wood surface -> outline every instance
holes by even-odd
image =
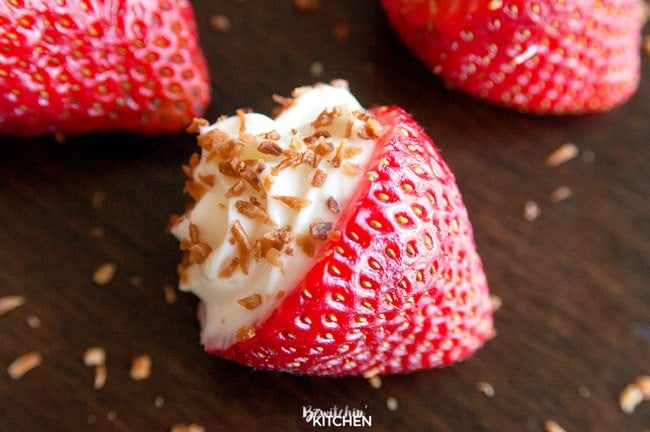
[[[492,292],[504,301],[495,315],[497,336],[467,362],[448,368],[383,378],[378,390],[362,378],[331,379],[255,371],[203,353],[195,313],[196,297],[180,292],[174,304],[166,304],[162,287],[177,284],[178,242],[164,231],[169,215],[184,210],[182,165],[197,148],[192,136],[141,137],[124,134],[95,134],[69,138],[62,144],[49,137],[22,141],[0,136],[0,296],[22,295],[27,303],[0,318],[0,431],[166,431],[178,423],[197,423],[209,431],[317,431],[301,417],[304,405],[326,410],[335,406],[359,409],[371,417],[374,431],[544,431],[546,420],[553,419],[567,431],[641,432],[650,430],[650,401],[641,403],[631,415],[618,408],[618,394],[633,378],[650,372],[650,64],[644,54],[640,90],[627,104],[605,114],[559,117],[526,115],[495,107],[447,89],[406,51],[389,29],[375,0],[327,0],[313,13],[299,13],[290,1],[194,1],[201,38],[212,71],[213,99],[207,117],[212,120],[243,106],[270,113],[273,93],[288,95],[293,87],[344,77],[363,105],[396,104],[408,110],[428,131],[455,173],[468,208]],[[103,389],[93,389],[94,369],[83,364],[84,349],[100,345],[107,351],[107,380]],[[42,354],[42,364],[15,381],[5,371],[13,359],[34,349]],[[553,168],[545,165],[546,156],[565,142],[574,142],[581,152],[575,159]],[[153,365],[150,378],[136,382],[128,376],[133,356],[149,354]],[[106,261],[117,265],[113,279],[103,287],[92,281],[93,272]],[[531,222],[523,217],[524,204],[531,199],[539,205],[539,217]],[[210,18],[220,13],[232,24],[226,33],[211,28]],[[571,189],[572,197],[556,203],[549,196],[560,185]],[[489,383],[495,391],[491,397],[476,387],[479,382]],[[334,28],[350,30],[343,40],[333,34]],[[397,410],[387,409],[387,398],[397,400]]]

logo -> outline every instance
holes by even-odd
[[[335,406],[326,410],[309,406],[303,406],[302,412],[302,416],[305,421],[315,427],[372,427],[372,417],[359,409],[352,409],[347,406],[340,408]]]

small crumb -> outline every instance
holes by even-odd
[[[109,283],[113,278],[115,274],[117,268],[115,264],[110,262],[108,262],[101,265],[93,274],[92,278],[94,282],[98,285],[105,285]]]
[[[591,392],[589,388],[585,386],[581,386],[582,387],[579,387],[578,392],[582,398],[588,398],[591,396]]]
[[[95,374],[93,384],[93,388],[97,390],[103,388],[106,382],[107,378],[107,370],[105,364],[99,364],[95,366]]]
[[[484,381],[480,381],[476,383],[476,388],[487,396],[489,397],[493,397],[495,395],[495,391],[493,386],[489,383]]]
[[[262,296],[259,294],[254,294],[243,298],[237,299],[237,303],[241,305],[247,309],[250,310],[256,309],[257,307],[261,306],[262,302]]]
[[[212,29],[218,32],[222,32],[223,33],[229,31],[231,27],[231,23],[228,17],[224,15],[220,14],[219,15],[215,15],[211,17],[210,21],[210,25]]]
[[[393,397],[388,397],[386,401],[387,408],[391,411],[396,411],[398,408],[398,404],[397,400]]]
[[[236,333],[236,341],[238,342],[242,342],[250,339],[254,337],[256,333],[256,332],[255,328],[249,325],[245,325],[245,326],[240,327]]]
[[[132,360],[132,364],[130,372],[130,375],[133,380],[143,380],[149,378],[151,371],[151,366],[152,362],[150,356],[146,355],[139,355]]]
[[[627,414],[631,414],[636,408],[644,399],[643,393],[639,387],[634,383],[631,383],[624,388],[619,395],[619,405],[622,411]]]
[[[170,431],[171,432],[205,432],[205,428],[203,426],[193,423],[191,424],[177,424],[172,427]]]
[[[582,153],[582,158],[583,162],[587,163],[591,163],[595,160],[596,156],[595,152],[594,152],[591,150],[584,150]]]
[[[157,396],[154,401],[154,403],[155,407],[160,409],[161,408],[164,406],[165,402],[164,398],[161,396]]]
[[[175,289],[172,285],[166,283],[163,287],[163,291],[165,303],[170,304],[174,304],[177,300],[177,293]]]
[[[27,318],[27,323],[29,327],[35,329],[35,328],[39,328],[41,325],[41,321],[39,317],[35,315],[29,315]]]
[[[565,200],[571,197],[572,196],[572,192],[570,188],[566,186],[560,186],[557,188],[551,193],[550,198],[552,201],[557,203]]]
[[[99,209],[103,207],[106,197],[106,193],[102,191],[96,191],[93,196],[91,202],[91,207],[95,209]]]
[[[547,420],[544,425],[545,427],[545,431],[548,432],[566,432],[564,428],[561,427],[558,423],[553,420]]]
[[[341,22],[337,24],[332,28],[332,34],[335,39],[339,41],[343,41],[348,39],[350,35],[351,31],[351,27],[349,23],[345,22]]]
[[[320,0],[293,0],[293,4],[298,11],[304,13],[308,13],[316,11],[320,6]]]
[[[546,166],[554,167],[569,161],[574,158],[578,155],[579,151],[578,147],[573,143],[565,143],[547,156],[546,161]]]
[[[324,71],[324,66],[322,62],[316,62],[312,63],[310,67],[310,73],[313,78],[316,78],[321,77]]]
[[[17,358],[8,366],[7,371],[8,375],[13,379],[16,380],[21,378],[27,373],[33,369],[41,365],[42,361],[42,357],[40,353],[36,351],[32,351],[25,354]]]
[[[539,217],[540,213],[540,209],[538,205],[535,201],[530,200],[525,203],[524,208],[523,217],[528,221],[533,221],[537,219]]]
[[[136,287],[142,284],[142,278],[139,276],[135,275],[131,277],[130,277],[128,281],[129,285]]]
[[[644,400],[650,400],[650,375],[643,375],[638,377],[634,380],[634,384],[638,387],[642,394],[643,394]]]
[[[201,127],[205,127],[209,125],[209,121],[205,119],[201,118],[193,118],[191,124],[187,127],[186,132],[189,133],[194,134],[198,134],[200,133],[200,129]]]
[[[24,296],[17,296],[12,295],[8,296],[0,297],[0,315],[3,315],[23,305],[26,300]]]
[[[94,227],[90,229],[89,233],[91,238],[98,240],[104,237],[105,233],[104,229],[101,227]]]
[[[85,366],[93,366],[104,365],[106,360],[106,355],[104,347],[95,346],[97,347],[91,347],[87,348],[84,352],[83,359]]]
[[[107,413],[107,419],[112,422],[113,421],[117,418],[117,414],[115,410],[112,410]]]
[[[492,310],[495,311],[499,310],[502,306],[503,301],[502,300],[500,296],[494,294],[490,294],[490,299],[492,307]]]
[[[375,389],[379,389],[382,385],[382,381],[380,376],[378,375],[368,376],[367,379],[368,383]]]

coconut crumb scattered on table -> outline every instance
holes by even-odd
[[[643,393],[639,387],[634,382],[627,385],[621,392],[618,400],[619,406],[623,412],[627,414],[631,414],[636,408],[644,399]]]
[[[547,156],[546,161],[546,165],[550,167],[555,167],[567,162],[574,158],[579,154],[579,150],[577,146],[573,143],[568,142],[562,145],[555,150]]]
[[[176,290],[173,286],[169,284],[165,284],[164,286],[163,284],[163,291],[165,303],[170,304],[174,304],[177,300],[177,294]]]
[[[84,352],[83,359],[85,366],[93,366],[104,365],[106,360],[106,353],[104,348],[97,346],[87,348]]]
[[[165,401],[164,397],[161,396],[157,396],[154,401],[154,404],[156,408],[161,408],[164,406],[165,402]]]
[[[41,321],[39,317],[35,315],[29,315],[26,319],[28,326],[33,329],[38,328],[41,326]]]
[[[133,380],[143,380],[149,378],[151,372],[151,368],[152,362],[150,356],[145,354],[134,357],[132,361],[132,365],[130,371],[130,375]]]
[[[313,78],[317,78],[321,77],[324,71],[324,66],[322,62],[316,61],[318,62],[313,62],[310,67],[310,73]]]
[[[8,366],[7,371],[8,375],[13,379],[16,380],[21,378],[27,373],[33,369],[41,365],[42,361],[42,356],[39,352],[35,351],[31,351],[18,357]]]
[[[12,295],[0,297],[0,316],[5,314],[25,304],[26,300],[24,296]]]
[[[113,421],[117,418],[117,412],[114,410],[112,410],[107,413],[107,419],[112,422]]]
[[[293,3],[296,9],[300,12],[307,13],[316,11],[320,6],[320,0],[293,0]]]
[[[386,401],[387,408],[391,411],[396,411],[398,408],[398,401],[393,397],[388,397]]]
[[[95,366],[95,373],[93,383],[93,388],[97,390],[103,388],[107,380],[107,367],[103,364],[99,364]]]
[[[582,398],[588,398],[591,396],[591,392],[589,388],[585,386],[581,386],[582,387],[579,387],[578,392]]]
[[[490,299],[493,312],[499,310],[502,306],[503,302],[501,297],[497,295],[493,294],[490,294]]]
[[[108,262],[101,265],[93,274],[92,278],[94,283],[98,285],[105,285],[109,283],[113,278],[116,272],[117,268],[115,264],[111,262]]]
[[[223,33],[229,31],[231,27],[231,23],[228,17],[222,14],[218,14],[211,17],[210,21],[210,25],[212,29],[218,32],[222,32]]]
[[[523,217],[528,221],[534,221],[539,217],[540,213],[540,209],[537,203],[532,200],[528,200],[524,205]]]
[[[560,186],[554,190],[551,194],[550,197],[551,201],[558,203],[559,202],[566,200],[572,196],[572,191],[569,187],[565,186]]]
[[[189,424],[177,424],[173,426],[170,430],[170,432],[205,432],[205,428],[203,426],[193,423]]]
[[[484,381],[480,381],[476,383],[476,388],[487,396],[492,398],[495,394],[495,390],[492,384],[489,383]]]
[[[564,428],[559,425],[558,423],[553,420],[547,420],[544,425],[545,429],[546,432],[566,432]]]

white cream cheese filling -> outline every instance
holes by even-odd
[[[321,242],[329,229],[335,226],[340,213],[356,189],[375,146],[380,126],[362,107],[346,88],[319,84],[294,90],[293,97],[285,100],[282,112],[274,119],[261,114],[238,112],[237,116],[222,119],[214,124],[200,128],[199,143],[204,143],[200,157],[188,166],[188,181],[197,203],[174,223],[171,230],[186,251],[184,262],[179,267],[181,289],[195,293],[204,304],[201,339],[203,344],[214,350],[227,348],[234,343],[252,337],[256,327],[271,314],[282,298],[310,268],[313,259],[310,250]]]

